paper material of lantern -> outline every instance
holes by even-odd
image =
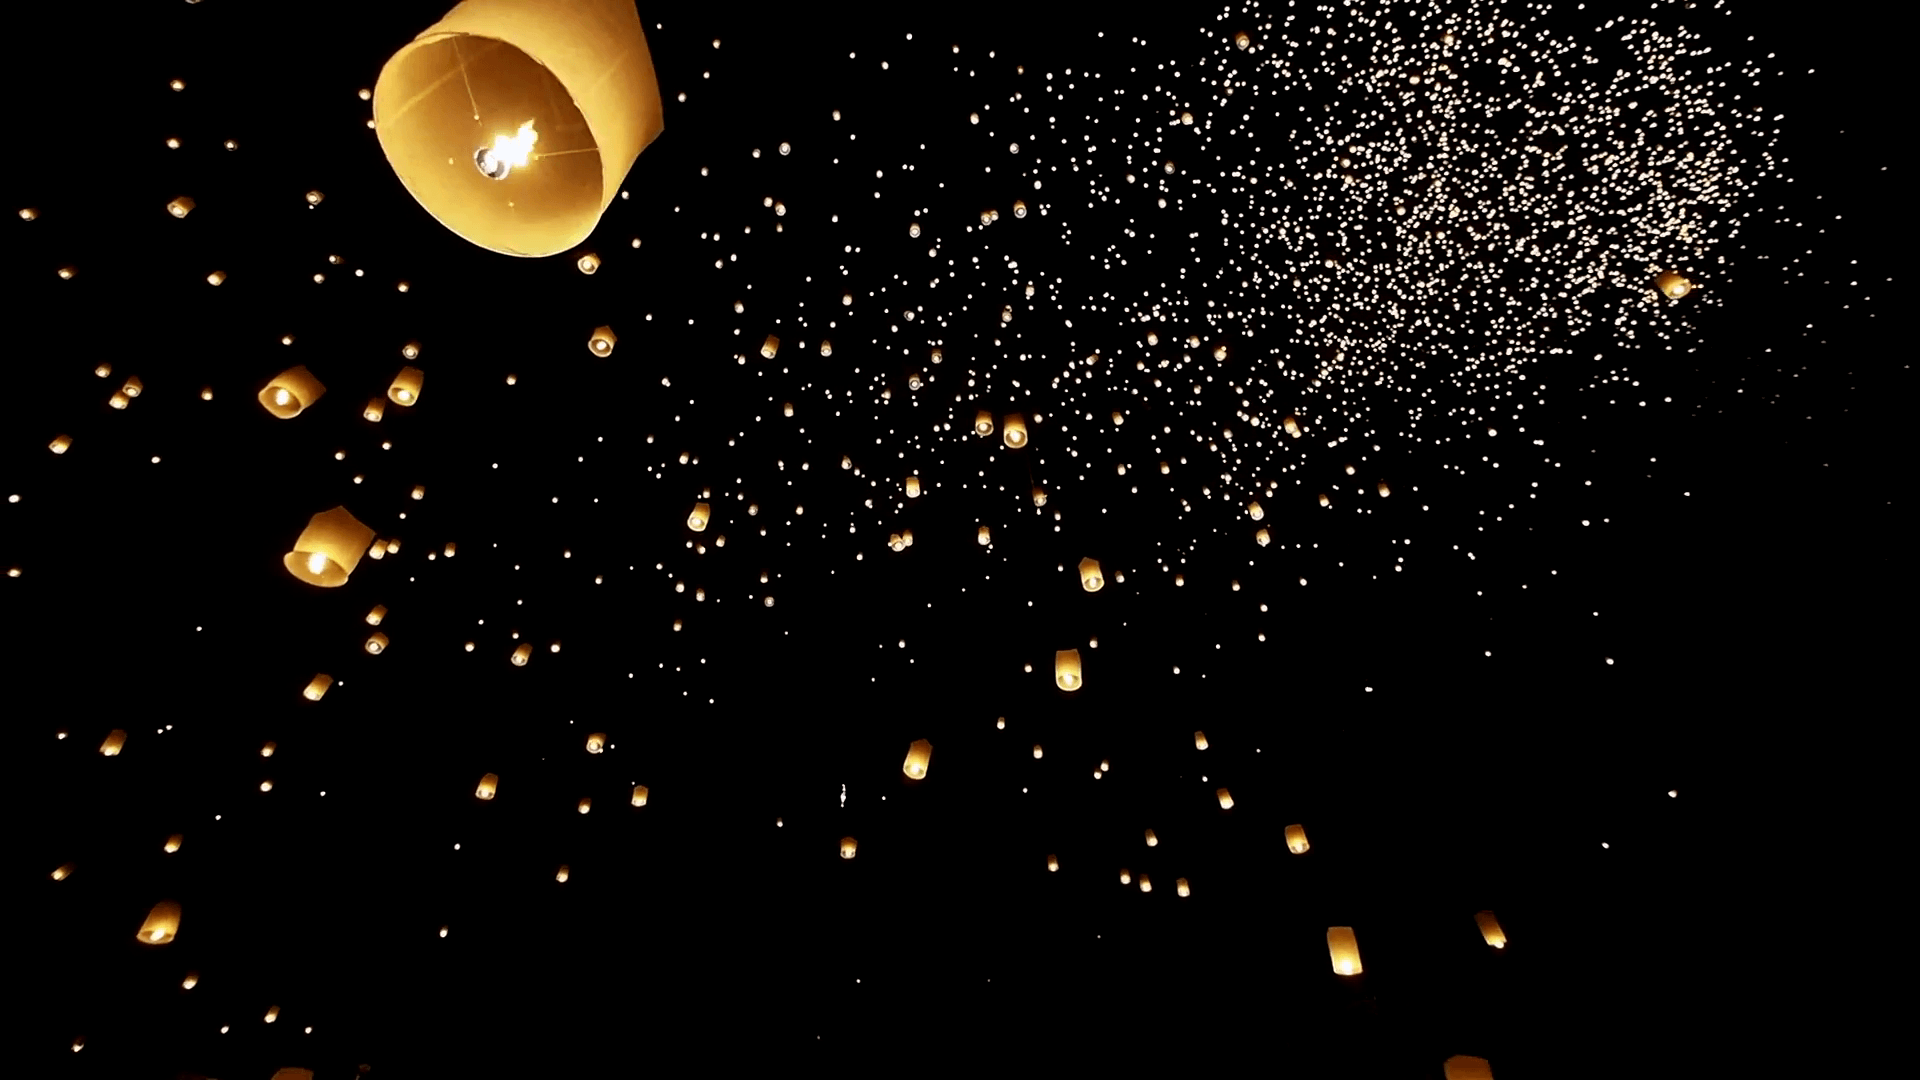
[[[168,854],[175,853],[179,851],[183,843],[183,834],[171,834],[163,846],[163,851]]]
[[[617,337],[609,326],[602,326],[595,329],[590,336],[588,343],[588,348],[595,356],[604,357],[609,356],[617,341]]]
[[[140,928],[138,938],[143,944],[160,945],[171,943],[178,931],[181,915],[180,904],[164,900],[154,906]]]
[[[1264,518],[1264,510],[1258,500],[1252,500],[1247,505],[1247,510],[1252,520],[1259,521]]]
[[[1011,414],[1004,418],[1002,426],[1004,444],[1008,447],[1014,449],[1022,448],[1026,444],[1028,435],[1024,417],[1017,413]]]
[[[1047,868],[1049,872],[1057,872],[1059,868],[1059,863],[1056,855],[1048,854],[1046,862]]]
[[[704,531],[708,523],[710,515],[710,505],[705,502],[696,502],[687,519],[687,528],[698,533]]]
[[[258,399],[269,412],[281,419],[294,418],[320,398],[325,393],[325,387],[302,365],[296,365],[274,377],[258,394]]]
[[[498,779],[497,774],[486,772],[480,780],[476,788],[475,797],[486,802],[494,799],[497,793]]]
[[[417,501],[423,500],[425,492],[424,485],[415,485],[411,492],[411,498]]]
[[[780,344],[780,340],[777,336],[769,334],[765,339],[760,349],[760,353],[764,359],[772,360],[776,357]]]
[[[360,522],[342,505],[313,515],[290,551],[283,558],[284,565],[296,577],[310,584],[325,587],[335,587],[345,584],[374,538],[373,530]]]
[[[1378,494],[1382,497],[1388,497],[1390,493],[1389,485],[1384,481],[1380,481],[1377,486]]]
[[[1284,831],[1285,841],[1290,852],[1294,854],[1305,854],[1310,847],[1303,825],[1295,824],[1286,827]]]
[[[108,734],[98,750],[104,756],[118,756],[123,748],[127,736],[125,730],[115,729]]]
[[[1123,885],[1132,883],[1132,877],[1129,870],[1125,868],[1121,868],[1119,872],[1119,880]]]
[[[981,546],[988,546],[991,542],[991,535],[990,528],[985,525],[980,525],[977,531],[977,543]]]
[[[1157,837],[1152,829],[1145,829],[1145,842],[1147,846],[1152,847],[1157,846],[1158,842]]]
[[[176,218],[185,218],[196,205],[194,200],[190,197],[182,195],[167,203],[167,211]]]
[[[1349,927],[1330,927],[1327,932],[1328,949],[1333,970],[1339,975],[1358,975],[1362,973],[1362,965],[1353,929]]]
[[[402,406],[411,406],[417,402],[421,392],[424,376],[420,369],[410,366],[404,366],[389,385],[388,398]]]
[[[1138,884],[1139,890],[1144,893],[1151,893],[1152,887],[1149,874],[1144,873],[1139,877]]]
[[[1056,651],[1055,670],[1056,685],[1063,691],[1077,691],[1083,683],[1080,653],[1077,649]]]
[[[64,880],[72,874],[76,868],[74,864],[68,863],[57,867],[51,874],[52,881],[60,881]]]
[[[515,648],[510,658],[513,665],[518,666],[525,666],[530,658],[532,650],[530,644],[523,643]]]
[[[302,695],[309,701],[320,701],[334,681],[330,675],[324,674],[316,674],[304,690]]]
[[[592,275],[599,269],[601,262],[595,253],[587,252],[580,255],[576,261],[576,265],[581,274]]]
[[[1325,508],[1330,506],[1330,497],[1325,492],[1318,495],[1318,502],[1321,507]]]
[[[271,758],[277,749],[277,744],[273,741],[266,741],[263,744],[259,753],[262,758]]]
[[[596,732],[586,737],[585,748],[589,754],[599,754],[603,752],[607,741],[606,734]]]
[[[56,436],[49,444],[49,450],[55,454],[63,454],[70,448],[72,441],[70,436],[62,434]]]
[[[1043,508],[1046,504],[1048,496],[1043,487],[1035,486],[1032,491],[1033,501],[1036,508]]]
[[[1089,557],[1081,560],[1078,567],[1079,574],[1084,591],[1091,593],[1099,591],[1105,585],[1099,562]]]
[[[1035,744],[1032,752],[1033,758],[1037,760],[1043,758],[1043,747],[1039,744]]]
[[[190,971],[183,979],[181,985],[182,989],[191,990],[198,984],[198,973]]]
[[[840,843],[840,857],[843,859],[854,859],[857,848],[857,839],[850,837],[844,837]]]
[[[986,437],[992,434],[994,427],[992,416],[989,412],[983,410],[977,413],[974,425],[974,430],[979,437]]]
[[[1463,1055],[1456,1055],[1447,1059],[1443,1064],[1444,1076],[1445,1080],[1493,1080],[1493,1073],[1487,1059]]]
[[[562,864],[558,869],[555,876],[556,882],[565,883],[571,874],[568,865]]]
[[[1208,741],[1203,731],[1196,731],[1194,734],[1194,741],[1197,749],[1204,750],[1208,748]]]
[[[1507,939],[1503,929],[1491,911],[1481,911],[1475,915],[1476,922],[1487,944],[1496,949],[1504,949]]]
[[[1191,893],[1190,887],[1186,878],[1178,878],[1176,881],[1176,887],[1177,895],[1182,898],[1190,897]]]
[[[387,649],[389,642],[388,636],[380,632],[374,632],[366,641],[364,647],[366,652],[372,655],[380,655]]]
[[[388,609],[383,605],[376,604],[368,613],[365,619],[368,626],[378,626],[383,621]]]
[[[577,804],[577,812],[582,815],[589,814],[592,802],[591,797],[582,797]]]
[[[1681,274],[1669,271],[1658,276],[1655,283],[1660,292],[1667,297],[1676,299],[1684,297],[1691,291],[1692,283]]]
[[[920,495],[921,489],[920,479],[916,476],[910,476],[905,479],[905,493],[908,498],[916,498]]]
[[[1220,806],[1224,810],[1230,809],[1234,806],[1234,801],[1228,789],[1223,787],[1216,790],[1216,796]]]
[[[926,777],[930,765],[931,745],[928,740],[920,739],[911,743],[903,764],[903,771],[906,776],[917,780]]]
[[[264,1023],[273,1023],[277,1021],[280,1013],[280,1006],[274,1005],[269,1007],[264,1017]]]
[[[633,807],[644,807],[647,803],[649,795],[648,786],[635,784],[632,790],[630,802]]]
[[[639,15],[630,0],[465,0],[389,58],[373,88],[373,122],[381,147],[402,183],[432,217],[476,246],[510,255],[542,257],[576,246],[590,234],[641,152],[664,128],[660,93]]]
[[[116,410],[124,410],[129,404],[131,399],[126,395],[124,391],[115,391],[109,399],[109,405]]]
[[[369,399],[367,406],[363,411],[363,417],[370,422],[380,422],[384,415],[385,400],[377,396]]]

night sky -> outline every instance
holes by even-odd
[[[1450,1055],[1484,1057],[1498,1078],[1724,1074],[1776,1051],[1790,1007],[1766,980],[1808,962],[1879,801],[1911,575],[1892,540],[1909,479],[1893,402],[1910,389],[1910,349],[1892,341],[1900,146],[1885,28],[1812,25],[1759,4],[1259,4],[1060,16],[1016,7],[898,11],[642,7],[666,121],[585,243],[543,259],[488,252],[441,226],[399,182],[368,122],[381,65],[447,9],[442,0],[296,6],[171,2],[123,14],[68,4],[12,15],[18,107],[0,224],[12,361],[0,395],[0,550],[15,1003],[6,1020],[22,1075],[152,1077],[617,1075],[1050,1061],[1068,1069],[1441,1078]],[[282,565],[311,515],[342,505],[397,550],[322,589]],[[296,418],[270,416],[255,394],[295,364],[328,388]],[[361,415],[408,363],[425,372],[417,405]],[[135,935],[158,901],[181,905],[177,938],[150,946]],[[1353,927],[1365,971],[1335,975],[1326,931]],[[1078,649],[1085,684],[1057,686],[1055,653]],[[901,768],[918,739],[934,748],[923,780]],[[1479,911],[1495,912],[1508,946],[1482,940]]]

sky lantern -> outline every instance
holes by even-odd
[[[176,833],[170,835],[163,845],[163,851],[168,854],[176,853],[182,848],[184,839],[183,834]]]
[[[1664,296],[1674,299],[1684,298],[1693,289],[1693,283],[1684,276],[1676,272],[1669,271],[1658,275],[1655,281],[1655,286]]]
[[[649,794],[647,785],[635,784],[632,789],[630,800],[631,806],[638,808],[647,805]]]
[[[576,259],[576,267],[583,275],[592,275],[599,269],[601,262],[597,255],[591,252],[584,252]]]
[[[1298,824],[1286,826],[1284,831],[1285,841],[1290,852],[1294,854],[1305,854],[1310,847],[1304,827]]]
[[[274,377],[258,394],[258,399],[269,412],[281,420],[294,418],[325,394],[325,387],[302,365],[296,365]]]
[[[1196,749],[1202,750],[1206,750],[1209,745],[1206,735],[1203,731],[1194,731],[1194,740]]]
[[[1327,932],[1328,949],[1333,970],[1338,974],[1348,976],[1361,974],[1363,970],[1354,932],[1351,927],[1330,927]]]
[[[1227,788],[1223,787],[1217,789],[1216,797],[1222,810],[1230,810],[1234,805],[1234,800]]]
[[[107,736],[99,748],[99,752],[104,756],[112,757],[120,755],[127,737],[125,730],[114,729]]]
[[[1247,511],[1251,519],[1255,521],[1260,521],[1265,517],[1264,510],[1258,500],[1250,500],[1247,505]]]
[[[603,358],[609,356],[617,341],[617,337],[609,326],[600,326],[593,331],[588,340],[588,348],[593,355]]]
[[[143,944],[160,945],[170,943],[177,934],[181,916],[180,904],[164,899],[154,906],[140,928],[138,938]]]
[[[664,128],[659,89],[638,12],[627,0],[466,0],[403,46],[386,62],[373,88],[373,126],[387,159],[406,190],[442,225],[479,247],[509,255],[539,257],[573,248],[589,236],[641,152]]]
[[[1012,449],[1020,449],[1026,445],[1028,437],[1027,427],[1023,415],[1016,413],[1005,417],[1002,423],[1003,441],[1006,446]]]
[[[1055,668],[1055,682],[1061,690],[1070,692],[1078,690],[1083,685],[1081,658],[1078,649],[1056,651]]]
[[[1157,836],[1151,828],[1145,830],[1144,838],[1147,846],[1154,847],[1158,845],[1158,841]]]
[[[1378,494],[1382,497],[1388,497],[1390,494],[1390,488],[1387,482],[1383,480],[1378,482],[1377,487]]]
[[[984,409],[977,413],[974,423],[975,434],[983,438],[992,435],[994,428],[994,422],[990,413]]]
[[[190,197],[183,195],[175,198],[167,203],[166,207],[169,213],[177,219],[186,217],[194,208],[197,203]]]
[[[523,643],[516,647],[510,656],[510,662],[515,666],[525,666],[530,658],[532,651],[531,644]]]
[[[839,850],[841,859],[846,860],[854,859],[857,849],[857,841],[853,836],[842,837]]]
[[[592,801],[591,797],[583,797],[578,801],[576,809],[579,814],[585,815],[590,812]]]
[[[385,618],[388,609],[383,605],[375,604],[365,617],[365,622],[370,626],[378,626]]]
[[[607,743],[606,734],[597,732],[587,736],[585,743],[586,752],[590,754],[599,754],[603,752]]]
[[[72,440],[70,436],[63,434],[58,434],[49,444],[49,448],[55,455],[64,454],[72,444]]]
[[[420,369],[410,366],[404,366],[389,385],[388,398],[400,406],[411,406],[417,402],[421,392],[424,376]],[[376,416],[368,419],[378,419]]]
[[[360,522],[342,505],[313,515],[290,551],[283,558],[284,565],[294,576],[307,583],[324,587],[335,587],[345,584],[375,537],[373,530]]]
[[[1087,556],[1079,562],[1078,571],[1084,591],[1091,593],[1100,591],[1105,583],[1099,562]]]
[[[760,348],[760,353],[763,359],[771,360],[776,357],[780,344],[780,339],[775,335],[769,334],[765,339]]]
[[[988,546],[991,542],[991,535],[990,528],[985,525],[980,525],[977,530],[977,543],[981,546]]]
[[[1036,508],[1042,508],[1046,505],[1048,497],[1047,493],[1042,486],[1035,485],[1032,490],[1032,496],[1034,504]]]
[[[490,801],[496,797],[499,779],[496,773],[487,773],[482,776],[475,790],[475,797],[483,801]]]
[[[906,776],[918,780],[926,776],[930,764],[931,746],[929,740],[919,739],[910,744],[903,766],[903,771]]]
[[[1481,911],[1476,914],[1475,919],[1485,942],[1494,949],[1505,949],[1507,939],[1503,929],[1492,911]]]
[[[704,531],[708,523],[710,515],[710,505],[706,502],[696,502],[687,519],[687,528],[698,533]]]
[[[911,499],[919,497],[921,490],[921,484],[917,475],[910,475],[905,480],[904,486],[906,497]]]
[[[303,696],[306,700],[318,702],[323,697],[334,681],[332,676],[323,673],[315,675],[303,691]]]
[[[378,423],[383,419],[386,401],[377,396],[369,398],[367,405],[363,411],[363,416],[367,421]]]

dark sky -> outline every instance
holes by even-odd
[[[1565,152],[1594,169],[1535,167],[1532,196],[1500,178],[1502,155],[1547,139],[1521,115],[1557,91],[1503,80],[1501,43],[1457,45],[1458,100],[1512,104],[1480,113],[1407,99],[1370,117],[1354,84],[1258,67],[1291,39],[1336,67],[1393,37],[1338,7],[1052,16],[1015,8],[896,12],[643,8],[667,122],[586,244],[603,267],[485,252],[438,225],[395,179],[356,92],[443,7],[412,0],[293,9],[209,0],[118,15],[66,5],[20,16],[1,267],[15,339],[0,408],[0,554],[13,830],[14,1049],[32,1076],[498,1075],[525,1058],[543,1074],[789,1063],[802,1067],[1034,1055],[1071,1065],[1440,1077],[1449,1054],[1486,1056],[1500,1078],[1704,1073],[1778,1048],[1766,978],[1819,949],[1811,905],[1841,903],[1872,818],[1908,580],[1892,526],[1906,488],[1893,405],[1909,386],[1907,351],[1886,342],[1894,286],[1886,46],[1796,19],[1682,3],[1507,13],[1534,40],[1590,45],[1623,73],[1637,69],[1620,20],[1708,45],[1660,87],[1703,166],[1582,158],[1581,138],[1629,145],[1648,124],[1603,77]],[[310,515],[339,504],[403,547],[331,590],[297,582],[280,562]],[[274,420],[253,395],[296,362],[329,388],[301,417]],[[421,343],[421,404],[364,421],[409,340]],[[1701,288],[1673,304],[1644,301],[1648,249],[1675,252]],[[978,409],[1033,419],[1025,450],[967,433]],[[178,940],[147,948],[133,934],[158,899],[183,904]],[[1703,189],[1687,248],[1658,215],[1673,191]],[[1330,973],[1325,933],[1355,927],[1365,975]],[[1542,218],[1547,255],[1471,245]],[[1243,62],[1234,113],[1194,84]],[[1085,688],[1057,690],[1052,656],[1081,652]],[[913,739],[935,747],[925,781],[899,771]],[[1489,950],[1473,919],[1495,910],[1512,944]],[[1485,152],[1442,169],[1441,135]],[[1108,584],[1088,595],[1073,568],[1091,555]],[[706,490],[715,521],[696,535],[684,519]],[[606,359],[582,346],[604,324],[620,339]],[[1281,831],[1300,822],[1313,848],[1289,855]],[[131,375],[144,385],[125,410],[106,403]],[[389,648],[363,651],[375,603]],[[1401,14],[1408,41],[1439,30]]]

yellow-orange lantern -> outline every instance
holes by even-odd
[[[365,619],[367,625],[374,626],[378,626],[383,621],[388,609],[383,605],[376,604],[368,613]]]
[[[183,979],[181,983],[181,989],[190,990],[197,986],[198,982],[198,973],[190,970]]]
[[[1044,753],[1043,746],[1039,744],[1034,744],[1032,751],[1032,755],[1034,759],[1038,760],[1043,758]]]
[[[1077,649],[1056,651],[1055,668],[1055,678],[1057,686],[1064,691],[1077,691],[1083,684],[1082,668],[1080,655]]]
[[[905,480],[905,493],[908,498],[916,498],[920,495],[921,489],[920,479],[916,476],[908,476]]]
[[[194,200],[190,197],[182,195],[168,202],[166,207],[169,213],[176,218],[185,218],[196,205]]]
[[[402,346],[400,351],[403,358],[410,361],[418,358],[421,352],[421,345],[416,341],[409,341]]]
[[[1200,750],[1204,750],[1208,748],[1209,743],[1203,731],[1196,731],[1194,734],[1194,740],[1196,748]]]
[[[1444,1080],[1493,1080],[1493,1073],[1487,1059],[1464,1055],[1456,1055],[1447,1059],[1443,1064]]]
[[[67,863],[56,868],[51,874],[51,877],[55,882],[64,880],[72,874],[76,868],[75,864]]]
[[[595,329],[590,336],[588,343],[588,348],[595,356],[604,357],[609,356],[618,339],[609,326],[602,326]]]
[[[568,879],[570,875],[569,865],[562,864],[558,869],[555,876],[555,880],[560,883],[565,883]]]
[[[387,649],[389,642],[388,636],[381,632],[375,632],[369,636],[364,645],[365,651],[371,655],[380,655]]]
[[[994,427],[992,416],[988,411],[982,410],[977,413],[973,428],[979,437],[986,437],[992,434]]]
[[[991,535],[990,528],[984,524],[978,527],[976,536],[979,546],[988,546],[991,542]]]
[[[1028,435],[1024,417],[1020,414],[1011,414],[1004,418],[1002,427],[1004,444],[1008,447],[1014,449],[1022,448],[1026,444]]]
[[[288,419],[296,417],[325,393],[325,387],[302,365],[297,365],[273,377],[257,396],[262,405],[277,418]]]
[[[1139,890],[1144,893],[1151,893],[1152,887],[1149,874],[1144,873],[1139,877],[1138,884]]]
[[[367,405],[363,411],[363,417],[370,422],[380,422],[384,415],[385,402],[381,397],[370,397]]]
[[[708,523],[710,515],[710,505],[706,502],[696,502],[687,519],[687,525],[690,530],[697,532],[704,531]]]
[[[1283,428],[1290,437],[1297,438],[1301,437],[1302,433],[1302,429],[1296,416],[1289,415],[1283,418],[1282,424]]]
[[[303,691],[303,697],[308,700],[317,702],[323,697],[333,682],[333,678],[328,674],[316,674]]]
[[[277,749],[277,743],[270,740],[264,742],[259,752],[260,756],[264,758],[269,758],[273,756]]]
[[[1687,278],[1678,273],[1670,271],[1660,274],[1656,279],[1656,288],[1665,296],[1676,299],[1685,297],[1691,290],[1693,285]]]
[[[639,13],[625,0],[465,0],[397,52],[385,64],[373,89],[373,125],[386,157],[404,186],[433,218],[476,246],[511,255],[542,257],[574,247],[591,233],[640,153],[663,129],[662,103]]]
[[[840,857],[843,859],[851,859],[855,857],[857,846],[857,840],[850,836],[843,838],[840,843]]]
[[[1084,590],[1090,593],[1099,591],[1104,585],[1104,580],[1099,562],[1087,556],[1081,560],[1078,567],[1080,579]]]
[[[1285,841],[1290,852],[1294,854],[1305,854],[1310,848],[1304,827],[1298,824],[1286,826],[1284,831]]]
[[[591,252],[581,253],[576,262],[576,267],[582,274],[592,275],[599,269],[601,262],[597,255]]]
[[[137,376],[129,376],[123,384],[122,391],[129,399],[139,397],[144,388],[144,382]]]
[[[1036,485],[1032,490],[1033,501],[1036,508],[1043,508],[1046,504],[1049,496],[1043,487]]]
[[[290,551],[283,557],[283,563],[294,576],[310,584],[325,587],[335,587],[345,584],[375,537],[373,530],[360,522],[342,505],[313,515]]]
[[[1481,911],[1476,914],[1475,919],[1486,943],[1491,947],[1497,949],[1504,949],[1507,939],[1503,929],[1492,911]]]
[[[59,434],[49,443],[49,449],[56,455],[65,453],[70,447],[72,443],[71,437],[64,434]]]
[[[154,906],[140,928],[138,938],[143,944],[158,945],[170,943],[175,937],[178,931],[181,915],[180,905],[174,901],[163,900]]]
[[[1119,882],[1124,885],[1132,883],[1132,876],[1127,868],[1122,867],[1119,872]]]
[[[586,751],[590,754],[599,754],[603,752],[607,742],[606,734],[596,732],[587,736],[585,744]]]
[[[1330,496],[1325,493],[1318,494],[1318,502],[1321,507],[1325,508],[1330,507]]]
[[[1382,497],[1388,497],[1390,493],[1389,485],[1383,480],[1377,484],[1378,494]]]
[[[776,357],[780,344],[780,340],[777,336],[769,334],[765,339],[760,349],[760,353],[764,359],[771,360]]]
[[[930,763],[931,745],[928,740],[920,739],[910,744],[903,766],[904,775],[917,780],[924,778],[927,774]]]
[[[410,366],[404,366],[389,385],[388,396],[393,402],[402,406],[410,406],[416,403],[421,392],[424,376],[420,369]]]
[[[1148,847],[1155,847],[1158,843],[1158,839],[1153,829],[1145,829],[1145,842]]]
[[[217,270],[208,274],[206,278],[209,285],[216,286],[223,284],[227,276],[225,272]]]
[[[1047,868],[1049,872],[1057,872],[1059,868],[1059,862],[1056,855],[1048,854],[1046,861]]]
[[[475,797],[483,801],[491,801],[497,795],[498,778],[496,773],[485,773],[476,786]]]
[[[183,846],[183,834],[171,834],[163,845],[163,851],[168,854],[176,853]]]
[[[510,659],[513,666],[525,666],[530,658],[532,651],[531,644],[521,643],[512,653]]]
[[[1350,927],[1330,927],[1327,932],[1328,949],[1333,970],[1340,975],[1360,975],[1363,970],[1354,930]]]
[[[648,786],[636,784],[631,791],[630,804],[634,807],[643,807],[648,803],[649,791]]]
[[[582,815],[589,814],[592,802],[591,797],[582,797],[577,804],[577,812]]]
[[[1251,500],[1247,505],[1247,510],[1253,521],[1261,521],[1264,517],[1264,510],[1258,500]]]
[[[276,1022],[280,1014],[280,1007],[276,1005],[271,1005],[264,1016],[264,1022],[270,1024]]]
[[[127,736],[124,730],[114,729],[107,736],[99,748],[99,752],[104,756],[118,756],[123,749]]]
[[[1233,807],[1234,801],[1228,789],[1223,787],[1217,789],[1216,796],[1221,809],[1228,810]]]

